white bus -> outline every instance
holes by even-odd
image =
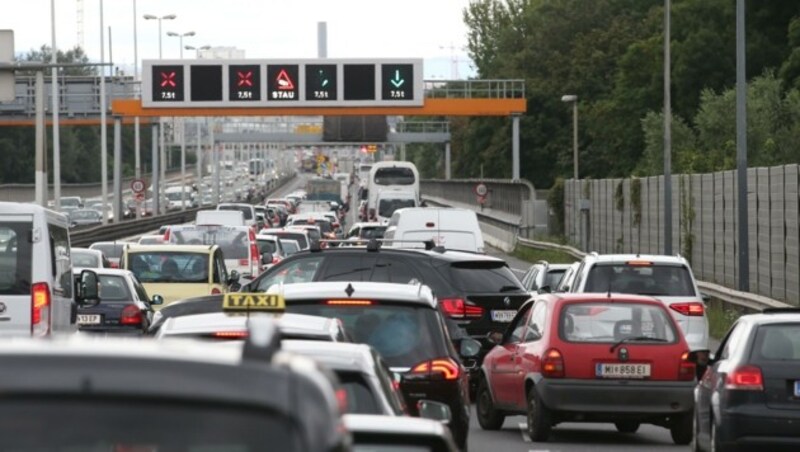
[[[368,190],[367,215],[368,219],[377,218],[378,200],[379,193],[386,192],[395,192],[412,193],[413,197],[418,205],[420,190],[420,180],[418,171],[415,165],[411,162],[399,161],[388,161],[374,163],[369,174],[367,190]]]

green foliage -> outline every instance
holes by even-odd
[[[569,264],[574,263],[576,259],[566,253],[555,250],[544,250],[518,245],[512,253],[512,255],[520,259],[533,263],[544,260],[550,263],[564,263]]]
[[[693,231],[693,226],[696,214],[694,207],[694,193],[690,176],[684,175],[680,177],[680,221],[682,237],[682,247],[681,254],[692,264],[693,248],[695,239]]]
[[[631,194],[631,205],[633,213],[632,223],[634,227],[638,227],[641,223],[642,213],[642,204],[641,183],[641,179],[637,177],[633,177],[631,180],[631,186],[630,190]]]
[[[553,212],[556,221],[554,234],[559,235],[564,233],[565,205],[565,184],[563,178],[557,178],[554,184],[549,191],[547,202],[549,207]]]

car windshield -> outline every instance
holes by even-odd
[[[170,233],[169,242],[174,244],[217,245],[222,249],[224,259],[249,259],[249,233],[246,227],[239,227],[209,226],[202,225],[198,226],[183,228],[176,228]]]
[[[379,185],[413,185],[416,181],[414,173],[411,168],[397,167],[392,167],[390,168],[380,168],[376,170],[374,177],[374,182]]]
[[[102,251],[107,257],[117,259],[121,257],[123,253],[124,248],[124,244],[100,243],[91,246],[91,249],[96,249]]]
[[[180,192],[167,192],[166,195],[167,199],[171,201],[181,201],[182,197],[182,193]],[[187,191],[184,196],[186,200],[190,199],[190,193]]]
[[[204,253],[174,252],[162,252],[154,251],[131,253],[128,257],[128,267],[142,283],[199,283],[208,281],[208,263],[209,255]]]
[[[309,245],[305,234],[297,232],[280,231],[274,234],[282,238],[293,240],[297,241],[301,249],[308,249]]]
[[[489,293],[512,292],[523,292],[525,291],[517,279],[505,263],[501,261],[468,261],[452,263],[449,268],[451,279],[457,287],[468,293]]]
[[[687,268],[681,265],[665,265],[646,263],[646,265],[634,265],[627,263],[616,263],[612,264],[598,263],[590,269],[583,292],[611,292],[627,294],[635,294],[655,296],[678,296],[695,297],[696,295],[692,278]]]
[[[254,452],[258,451],[293,452],[302,450],[299,445],[304,444],[291,421],[275,413],[218,403],[208,404],[201,402],[184,403],[136,397],[123,399],[101,398],[41,397],[27,396],[6,399],[0,406],[0,417],[15,421],[0,423],[0,448],[19,452],[123,451],[219,451]],[[92,428],[76,428],[64,419],[80,419]],[[145,429],[131,428],[144,418],[154,423]]]
[[[100,284],[100,297],[101,301],[128,301],[133,299],[129,292],[127,284],[124,278],[120,276],[101,275],[97,276]]]
[[[99,219],[100,215],[98,212],[89,210],[79,210],[70,212],[70,218],[75,219]]]
[[[296,241],[292,240],[285,240],[281,239],[280,241],[285,253],[288,255],[294,254],[300,251],[299,247]]]
[[[379,203],[378,215],[382,217],[390,217],[397,210],[402,208],[415,207],[416,203],[414,199],[381,199]]]
[[[250,206],[238,205],[222,205],[218,207],[218,210],[239,211],[243,213],[245,220],[253,220],[253,210]]]
[[[375,226],[373,227],[362,227],[359,234],[361,239],[383,238],[386,228],[385,226]]]
[[[755,362],[774,361],[800,361],[800,323],[786,323],[782,324],[771,324],[759,326],[755,339],[753,350],[753,357]]]
[[[79,207],[80,205],[80,199],[76,198],[61,198],[60,203],[61,207],[68,206],[72,206]]]
[[[612,303],[604,302],[576,303],[568,304],[562,308],[559,325],[559,334],[565,340],[572,342],[614,343],[627,338],[634,338],[638,341],[647,341],[673,343],[677,337],[668,313],[661,305],[621,302]]]
[[[407,303],[399,304],[383,301],[367,305],[329,304],[329,300],[314,300],[293,302],[287,301],[286,308],[288,312],[327,317],[340,319],[354,342],[367,344],[376,349],[390,367],[412,367],[424,361],[448,355],[444,335],[436,309]]]
[[[96,254],[88,252],[73,249],[71,252],[71,258],[73,267],[99,268],[101,266],[99,257]]]

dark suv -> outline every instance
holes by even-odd
[[[241,288],[241,292],[266,292],[272,285],[325,281],[363,281],[400,283],[421,282],[431,288],[438,299],[439,308],[448,319],[448,329],[455,342],[466,334],[481,341],[483,349],[476,359],[465,360],[465,365],[473,377],[489,347],[485,337],[490,331],[503,330],[514,317],[517,311],[530,297],[503,260],[481,254],[435,249],[428,250],[414,249],[381,248],[373,242],[365,248],[341,247],[307,251],[295,254],[272,267],[258,278]],[[474,390],[478,380],[471,378]]]

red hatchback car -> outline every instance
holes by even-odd
[[[490,333],[490,341],[497,344],[484,359],[476,397],[477,416],[482,429],[493,430],[501,428],[506,415],[527,414],[528,434],[533,441],[547,441],[553,426],[563,422],[612,422],[622,433],[635,433],[643,422],[670,428],[674,443],[687,445],[692,439],[693,389],[695,385],[696,355],[691,353],[680,329],[662,303],[650,297],[614,294],[543,294],[522,306],[505,333]]]

